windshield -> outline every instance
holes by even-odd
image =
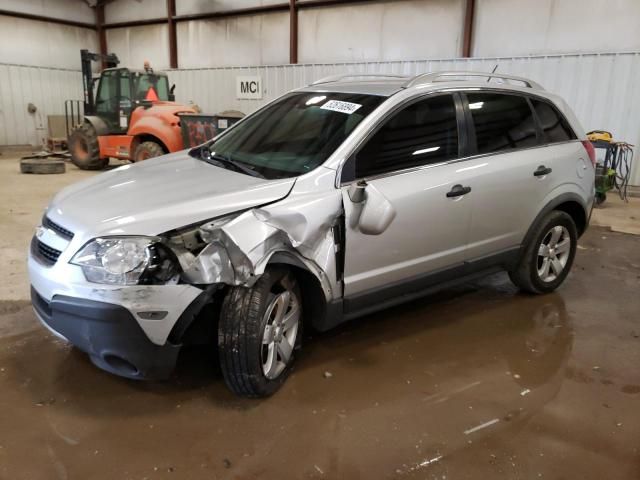
[[[321,165],[348,136],[358,124],[386,98],[372,95],[339,93],[298,92],[290,94],[251,116],[209,146],[212,155],[241,164],[262,177],[270,179],[292,177],[306,173]]]
[[[169,92],[168,83],[168,78],[163,75],[158,75],[151,73],[142,73],[136,72],[133,77],[134,83],[134,100],[143,100],[154,99],[152,95],[151,99],[148,97],[150,88],[151,90],[152,87],[158,100],[167,101]]]

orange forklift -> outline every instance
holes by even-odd
[[[115,54],[102,55],[81,50],[82,69],[84,89],[84,119],[69,132],[68,145],[72,162],[81,169],[98,170],[107,166],[110,157],[127,160],[138,161],[184,149],[179,114],[196,114],[192,107],[176,103],[173,93],[175,85],[170,88],[167,73],[155,72],[146,61],[143,70],[118,67],[119,60]],[[94,80],[91,69],[91,63],[102,59],[107,67],[100,75],[94,100]]]

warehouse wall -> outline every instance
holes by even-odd
[[[81,71],[52,68],[0,64],[0,145],[42,145],[42,141],[47,137],[47,115],[64,115],[64,102],[68,99],[83,99]],[[30,102],[37,108],[36,113],[29,113],[27,108]]]
[[[90,29],[66,26],[53,23],[14,18],[0,15],[0,62],[18,64],[67,68],[80,68],[79,49],[84,48],[97,48],[96,32]],[[82,0],[1,0],[0,9],[94,24],[95,20],[95,12]]]
[[[460,55],[462,38],[462,26],[464,19],[464,0],[412,0],[410,1],[391,1],[368,4],[357,4],[308,9],[299,11],[299,59],[300,63],[413,59],[454,57]]]
[[[640,76],[640,52],[613,54],[582,54],[504,57],[386,62],[373,62],[220,68],[175,70],[170,72],[170,80],[177,85],[176,91],[177,99],[184,102],[195,101],[204,111],[213,113],[229,109],[250,113],[285,92],[305,85],[325,76],[341,73],[389,73],[407,75],[440,70],[472,70],[489,72],[498,64],[498,72],[519,75],[538,81],[548,90],[562,96],[573,109],[586,130],[601,129],[611,130],[616,137],[640,146],[640,84],[637,80]],[[240,100],[236,98],[236,77],[256,74],[262,78],[264,95],[262,100]],[[640,185],[640,160],[636,160],[631,184]]]
[[[640,1],[636,0],[477,0],[474,30],[473,56],[514,55],[522,55],[550,53],[627,51],[640,49]]]
[[[95,15],[93,9],[83,0],[2,0],[0,3],[0,8],[4,10],[57,18],[87,23],[94,23],[95,19]]]
[[[169,68],[168,35],[168,30],[166,25],[150,25],[142,27],[133,27],[110,29],[106,31],[106,36],[109,53],[116,53],[120,61],[121,66],[125,66],[135,68],[143,68],[144,61],[148,60],[156,70],[163,70]]]
[[[179,47],[179,66],[186,68],[215,66],[261,65],[287,64],[289,60],[289,14],[276,12],[267,14],[233,17],[214,20],[202,20],[178,23],[177,28],[177,40]]]

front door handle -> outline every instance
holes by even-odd
[[[467,186],[466,187],[459,184],[457,184],[452,187],[452,189],[445,195],[449,198],[456,197],[468,194],[471,190],[471,187]]]
[[[533,175],[537,177],[546,175],[552,172],[552,168],[544,166],[545,165],[541,165],[534,171]]]

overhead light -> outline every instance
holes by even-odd
[[[440,146],[434,146],[436,147],[431,147],[414,151],[412,155],[417,155],[434,152],[440,149]]]
[[[469,105],[469,109],[481,109],[483,106],[484,102],[476,102],[474,103],[470,103]]]
[[[321,102],[327,98],[326,96],[316,96],[311,98],[306,102],[306,104],[307,106],[312,105],[314,105]]]

